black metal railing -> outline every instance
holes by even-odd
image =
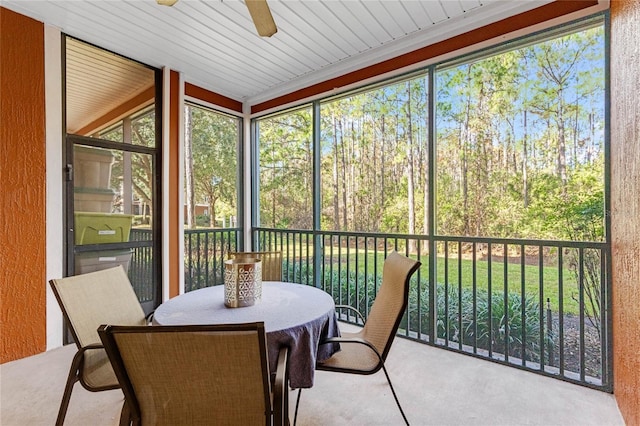
[[[241,235],[241,230],[236,228],[226,228],[224,229],[207,229],[185,230],[184,235],[185,253],[184,257],[185,269],[185,292],[213,285],[223,284],[224,262],[228,257],[228,252],[237,251]],[[152,245],[133,246],[128,275],[133,287],[141,303],[153,301],[154,295]],[[132,228],[129,242],[152,242],[152,231],[148,229]]]
[[[205,287],[222,284],[224,283],[224,262],[228,257],[229,252],[238,251],[241,234],[241,230],[237,228],[226,228],[224,229],[197,229],[184,231],[185,245],[184,261],[185,265],[185,292]]]
[[[136,228],[132,228],[130,233],[129,242],[144,242],[149,244],[137,246],[132,248],[132,254],[128,274],[130,280],[136,294],[141,303],[150,302],[154,301],[153,255],[153,237],[151,229]]]
[[[257,228],[253,234],[258,250],[280,250],[283,254],[283,280],[321,287],[335,298],[336,303],[352,305],[367,316],[381,283],[384,258],[393,250],[422,261],[422,266],[412,278],[409,304],[399,331],[403,337],[602,390],[611,391],[610,281],[608,275],[609,251],[607,243],[487,238],[408,235]]]
[[[282,272],[284,281],[313,285],[314,281],[313,274],[313,248],[314,244],[312,231],[297,230],[266,230],[258,234],[258,247],[282,252],[283,256],[283,265]]]

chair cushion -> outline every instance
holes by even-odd
[[[107,355],[104,349],[96,349],[94,350],[87,350],[84,354],[84,362],[82,380],[89,386],[93,388],[97,388],[109,386],[118,386],[118,381]]]
[[[318,369],[343,370],[354,370],[365,373],[373,370],[379,365],[379,360],[374,351],[362,343],[346,343],[340,342],[340,351],[335,353],[333,356],[324,362],[318,364]],[[341,333],[341,337],[345,339],[354,338],[363,338],[363,331],[356,333],[349,333],[345,332]]]

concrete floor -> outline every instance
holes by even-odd
[[[397,338],[388,357],[389,373],[411,425],[624,425],[613,395],[504,366]],[[369,377],[317,371],[314,388],[303,390],[297,425],[402,425],[402,420],[382,372]],[[67,346],[28,358],[0,365],[0,422],[1,426],[53,425],[75,347]],[[123,397],[120,390],[92,393],[75,384],[65,425],[117,425]],[[296,394],[292,392],[290,398],[292,420]]]

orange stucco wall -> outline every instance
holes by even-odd
[[[620,410],[627,425],[640,425],[640,106],[638,95],[640,88],[640,2],[636,0],[612,0],[611,5],[611,138],[611,194],[613,301],[614,388],[614,392]]]
[[[45,160],[44,33],[44,24],[0,7],[0,195],[1,203],[0,220],[2,227],[0,250],[0,268],[3,276],[0,285],[1,324],[0,339],[1,344],[0,361],[2,363],[41,352],[46,349],[46,295],[45,208]]]

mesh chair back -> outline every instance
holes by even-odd
[[[261,251],[259,252],[240,252],[230,253],[230,258],[234,259],[249,258],[259,258],[262,262],[262,281],[282,281],[282,253],[278,251]]]
[[[101,343],[96,329],[102,324],[141,325],[145,324],[145,315],[124,269],[120,266],[117,267],[65,278],[51,280],[51,285],[70,327],[75,340],[79,347]]]
[[[136,327],[102,326],[100,334],[120,382],[133,419],[139,418],[142,425],[213,424],[219,425],[260,424],[270,423],[270,388],[266,347],[266,340],[263,323],[246,324]]]
[[[410,277],[420,266],[419,262],[392,251],[384,261],[382,283],[368,316],[362,332],[362,337],[374,345],[385,361],[405,310],[408,303]]]
[[[121,266],[117,267],[60,279],[54,279],[50,281],[51,286],[65,317],[78,348],[101,343],[96,329],[103,323],[130,325],[145,325],[145,315],[126,274]],[[91,350],[84,353],[82,373],[82,379],[88,386],[97,388],[118,383],[117,382],[104,350]]]
[[[368,375],[383,369],[396,403],[406,424],[409,424],[394,389],[385,366],[386,359],[408,303],[410,279],[420,266],[420,262],[401,255],[395,252],[391,252],[384,261],[382,284],[363,327],[358,333],[343,333],[340,338],[328,339],[327,342],[340,342],[342,349],[326,361],[318,363],[317,369],[321,370]]]

